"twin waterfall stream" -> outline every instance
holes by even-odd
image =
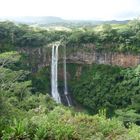
[[[61,103],[61,99],[60,95],[58,91],[58,50],[59,46],[58,44],[54,44],[52,47],[52,56],[51,71],[51,93],[53,98],[57,103]],[[63,63],[64,67],[64,93],[68,106],[71,106],[70,101],[68,97],[67,81],[66,70],[66,47],[64,47],[64,59]]]

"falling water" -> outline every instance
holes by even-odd
[[[61,103],[60,94],[59,96],[58,89],[58,80],[57,76],[58,70],[57,68],[58,64],[58,49],[59,45],[53,45],[52,48],[52,59],[51,70],[51,74],[52,78],[51,76],[52,88],[51,86],[52,92],[52,96],[57,103]]]
[[[67,82],[66,69],[66,46],[64,46],[64,93],[69,107],[70,106],[71,106],[68,96]]]

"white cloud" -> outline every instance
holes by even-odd
[[[63,17],[69,19],[96,19],[104,19],[102,20],[111,19],[123,19],[132,18],[138,16],[140,12],[140,4],[139,0],[0,0],[0,16],[58,16]],[[129,13],[131,14],[129,16],[128,12]]]

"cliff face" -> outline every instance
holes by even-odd
[[[92,63],[103,64],[116,65],[124,67],[129,67],[138,66],[136,65],[140,64],[140,55],[136,55],[128,53],[109,52],[101,51],[95,51],[94,47],[94,45],[92,49],[90,44],[90,49],[87,51],[81,49],[71,50],[70,52],[68,47],[67,50],[67,63],[87,64],[94,64]],[[27,64],[32,67],[32,71],[36,71],[38,69],[42,67],[49,66],[51,63],[51,49],[50,47],[46,48],[22,48],[18,51],[25,53],[27,56]],[[59,49],[59,61],[61,64],[61,62],[63,58],[63,48]],[[89,47],[88,45],[87,47]]]
[[[25,47],[27,48],[21,48],[18,50],[20,53],[24,53],[26,57],[26,63],[30,68],[31,66],[31,71],[34,72],[35,72],[39,69],[43,67],[49,66],[51,63],[51,51],[50,49],[42,48],[33,48],[27,47],[29,48]]]
[[[126,54],[121,53],[105,52],[98,52],[95,51],[91,52],[76,52],[68,56],[67,59],[68,62],[78,63],[85,64],[91,64],[95,63],[100,64],[105,64],[116,65],[124,67],[129,67],[138,66],[136,65],[140,64],[140,55]]]

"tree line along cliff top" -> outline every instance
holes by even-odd
[[[0,51],[2,52],[6,50],[12,50],[17,47],[42,47],[49,44],[50,43],[63,39],[66,45],[70,47],[73,46],[75,47],[78,46],[84,47],[83,46],[82,44],[88,44],[90,43],[95,45],[96,49],[100,49],[112,51],[127,52],[139,53],[140,51],[140,21],[138,20],[133,20],[125,24],[104,24],[92,27],[88,26],[83,27],[79,28],[71,28],[71,30],[47,30],[47,28],[45,28],[33,26],[22,24],[16,24],[12,22],[4,21],[6,22],[0,22]]]

